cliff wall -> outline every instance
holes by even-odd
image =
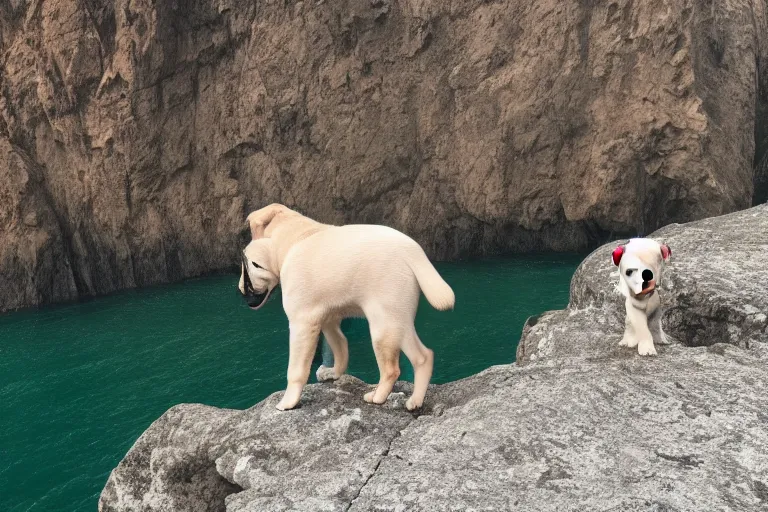
[[[327,222],[387,223],[416,238],[433,258],[449,258],[520,251],[582,249],[614,234],[644,234],[666,224],[743,209],[766,192],[765,132],[758,113],[765,112],[765,4],[761,1],[483,1],[369,0],[309,1],[175,0],[0,0],[0,283],[0,310],[184,278],[235,265],[245,213],[275,200]]]

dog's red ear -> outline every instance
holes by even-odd
[[[668,245],[662,243],[661,247],[661,251],[662,257],[665,262],[669,260],[672,254],[671,250]]]
[[[615,266],[618,266],[623,255],[625,250],[623,245],[619,245],[616,249],[615,248],[612,254],[612,259]]]

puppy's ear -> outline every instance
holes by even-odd
[[[619,245],[612,253],[612,259],[615,266],[619,266],[622,257],[624,253],[625,249],[624,245]]]
[[[242,226],[237,234],[238,242],[238,247],[246,246],[251,240],[251,232],[250,227],[248,222],[246,221],[244,225]]]
[[[670,258],[672,254],[671,250],[668,245],[664,244],[661,244],[661,253],[662,257],[665,262],[669,261]]]
[[[252,240],[256,240],[264,237],[264,233],[267,227],[276,217],[288,208],[276,202],[265,207],[250,213],[247,218],[247,223],[250,229]]]

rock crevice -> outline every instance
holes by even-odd
[[[389,444],[386,449],[377,462],[375,466],[370,474],[362,484],[359,488],[347,507],[343,509],[346,512],[352,508],[364,490],[366,486],[375,475],[381,464],[388,455],[391,448],[393,444],[399,435],[397,432],[391,439]]]

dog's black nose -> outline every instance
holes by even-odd
[[[644,269],[642,273],[642,280],[648,282],[652,280],[654,276],[652,271],[648,269]]]

